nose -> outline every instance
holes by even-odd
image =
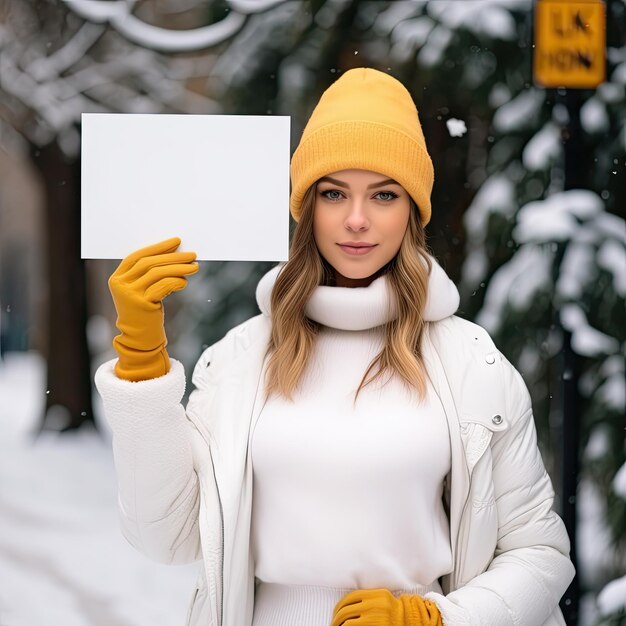
[[[349,210],[344,223],[345,228],[351,231],[357,232],[369,229],[369,220],[366,214],[364,204],[359,200],[353,200],[349,206]]]

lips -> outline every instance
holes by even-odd
[[[337,244],[341,249],[344,252],[350,255],[364,255],[366,254],[375,248],[377,244],[373,244],[366,242],[343,242]]]
[[[354,247],[358,248],[363,247],[372,247],[377,244],[373,244],[366,242],[353,242],[347,241],[349,242],[342,242],[337,245],[349,247]]]

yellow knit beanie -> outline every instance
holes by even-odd
[[[369,68],[355,68],[347,71],[324,92],[307,123],[298,146],[293,155],[290,168],[292,187],[290,209],[293,218],[298,221],[303,197],[307,189],[320,178],[332,172],[348,169],[367,169],[387,176],[399,182],[416,202],[424,225],[429,222],[431,215],[430,196],[434,180],[433,165],[427,150],[416,107],[409,92],[398,80],[383,72]]]

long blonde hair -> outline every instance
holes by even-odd
[[[291,400],[309,360],[320,324],[306,317],[305,306],[317,286],[333,284],[334,270],[319,253],[313,236],[313,220],[316,182],[306,192],[302,201],[300,218],[293,234],[288,261],[278,275],[271,296],[272,329],[268,350],[269,358],[266,379],[266,394],[278,393]],[[426,391],[426,373],[420,350],[421,339],[424,328],[423,312],[426,304],[428,281],[431,265],[426,245],[426,236],[415,204],[412,198],[409,222],[398,253],[381,271],[387,275],[396,306],[397,317],[384,324],[385,341],[382,350],[370,363],[355,394],[355,401],[361,389],[387,374],[390,378],[394,373],[423,399]]]

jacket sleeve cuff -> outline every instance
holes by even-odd
[[[133,420],[150,419],[152,424],[157,426],[159,422],[165,422],[171,419],[172,408],[178,406],[184,394],[186,382],[184,368],[179,361],[171,358],[171,368],[169,372],[159,377],[146,380],[133,382],[118,377],[115,373],[116,358],[102,364],[95,373],[95,385],[102,398],[106,417],[113,431],[122,423],[125,427],[131,415]]]
[[[532,626],[544,624],[553,612],[559,616],[557,586],[559,591],[574,578],[574,568],[569,558],[548,547],[538,546],[532,549],[534,559],[524,559],[524,549],[512,550],[497,557],[487,570],[461,587],[444,596],[435,592],[427,593],[425,597],[435,602],[439,608],[445,626],[482,626],[495,623],[499,626]],[[541,579],[533,572],[533,567],[542,573]]]
[[[467,606],[459,604],[453,592],[447,596],[434,592],[429,592],[423,596],[436,604],[440,612],[444,626],[483,626],[490,624],[501,626],[513,626],[512,617],[499,597],[489,590],[484,588],[473,588],[471,593],[473,601],[484,604],[488,609],[489,616],[483,615],[478,616]]]

